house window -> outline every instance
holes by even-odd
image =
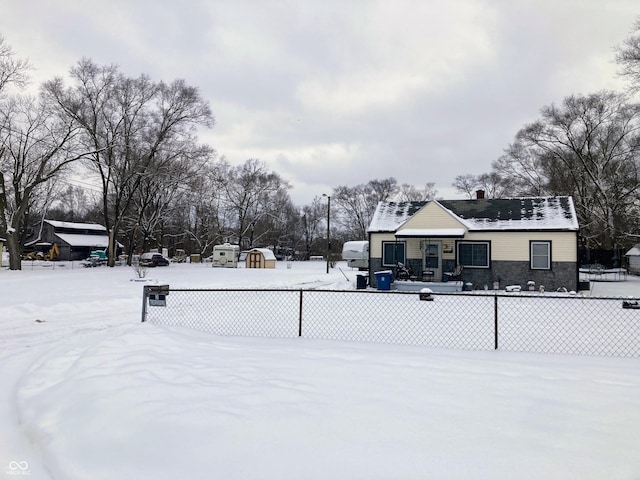
[[[530,241],[530,269],[547,270],[551,269],[551,241]]]
[[[490,259],[490,242],[458,242],[458,262],[465,267],[472,268],[490,268],[489,258]]]
[[[405,263],[405,242],[382,242],[383,250],[383,265],[388,266],[395,266],[398,262]]]

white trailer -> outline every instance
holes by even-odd
[[[369,262],[369,241],[349,241],[344,243],[343,247],[342,256],[343,260],[346,260],[349,267],[356,268],[363,270],[368,270]]]
[[[213,249],[212,262],[212,267],[221,267],[236,268],[238,264],[238,260],[240,252],[240,248],[239,245],[232,245],[228,243],[219,245],[215,245]]]

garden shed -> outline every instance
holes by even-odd
[[[246,257],[245,264],[246,268],[275,268],[276,264],[276,258],[274,253],[270,249],[262,248],[254,248],[248,252]]]
[[[636,245],[628,251],[627,251],[625,255],[627,259],[628,272],[635,275],[640,274],[640,244]]]

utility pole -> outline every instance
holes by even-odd
[[[331,248],[330,231],[330,196],[326,194],[322,195],[327,197],[327,254],[326,271],[327,275],[329,273],[330,263]]]

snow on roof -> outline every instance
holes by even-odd
[[[439,204],[460,220],[461,223],[471,231],[492,230],[518,231],[529,230],[560,230],[577,231],[579,227],[572,197],[531,197],[499,199],[453,200],[437,200]],[[373,232],[395,232],[399,227],[424,206],[426,202],[381,202],[377,208],[368,231]]]
[[[343,244],[343,251],[345,250],[358,251],[360,252],[364,250],[369,244],[369,242],[365,240],[361,241],[348,241]]]
[[[633,246],[630,250],[625,253],[625,256],[640,256],[640,245]]]
[[[43,221],[51,225],[55,228],[77,229],[102,231],[107,231],[106,227],[98,224],[82,223],[70,222],[50,220],[45,220]]]
[[[228,243],[224,243],[224,244],[215,245],[213,250],[239,250],[241,246],[237,245]]]
[[[94,235],[72,234],[68,234],[58,233],[55,235],[68,244],[73,247],[93,247],[106,248],[108,247],[109,237],[106,235]]]
[[[442,205],[452,210],[455,215],[464,220],[470,230],[568,230],[577,231],[579,227],[573,202],[571,197],[564,196],[560,197],[529,197],[506,199],[485,199],[473,200],[441,201]]]
[[[368,229],[369,232],[393,232],[428,202],[379,202]]]
[[[430,228],[426,229],[401,229],[396,232],[396,237],[418,237],[422,238],[451,237],[463,237],[466,231],[462,228]]]
[[[265,248],[254,248],[249,251],[251,252],[261,252],[266,260],[276,260],[275,254],[272,250]]]

